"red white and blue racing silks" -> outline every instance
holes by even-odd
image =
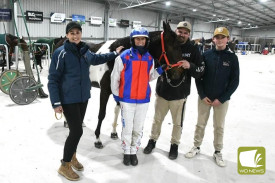
[[[132,47],[124,51],[120,56],[116,58],[114,68],[111,75],[111,86],[112,92],[116,101],[120,101],[128,103],[146,103],[150,102],[151,90],[149,83],[149,81],[156,79],[159,75],[163,73],[163,71],[161,67],[154,69],[154,61],[151,55],[147,51],[145,54],[141,55],[137,49]]]

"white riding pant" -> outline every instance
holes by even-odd
[[[120,102],[121,108],[122,129],[121,139],[122,141],[122,149],[124,150],[124,154],[134,154],[138,151],[143,133],[143,127],[146,116],[147,111],[148,109],[149,103],[135,104],[137,103],[130,103]]]

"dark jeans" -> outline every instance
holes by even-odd
[[[67,104],[63,105],[62,106],[64,111],[64,115],[68,124],[69,128],[69,135],[66,140],[64,148],[63,161],[68,162],[70,162],[74,153],[76,152],[78,144],[83,133],[82,125],[83,121],[85,115],[88,102],[89,101],[82,103]]]

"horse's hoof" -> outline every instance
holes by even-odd
[[[111,133],[111,139],[115,140],[118,139],[118,134],[116,132],[112,132],[114,133]]]
[[[94,144],[96,148],[101,149],[103,148],[102,142],[98,141],[100,142],[95,142]]]

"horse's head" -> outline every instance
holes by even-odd
[[[150,32],[149,37],[150,37],[150,41],[149,50],[152,55],[155,59],[158,59],[160,65],[167,64],[169,69],[167,71],[168,77],[172,79],[179,79],[182,75],[184,70],[182,67],[178,68],[175,64],[182,59],[182,53],[180,45],[180,43],[177,38],[177,36],[175,32],[171,30],[169,23],[167,23],[163,22],[163,42],[161,39],[161,32]],[[163,54],[164,52],[167,56],[167,60]],[[164,44],[164,50],[162,50],[162,44]],[[158,36],[154,35],[158,34]]]
[[[61,41],[61,40],[65,41],[66,39],[66,37],[62,37],[62,36],[58,38],[55,38],[53,42],[54,42],[54,45],[59,44],[57,43]]]
[[[16,41],[18,46],[21,47],[22,50],[25,51],[29,51],[28,45],[24,39],[23,35],[21,38],[20,37],[18,42],[18,38]]]
[[[6,40],[9,46],[11,47],[10,52],[11,54],[13,51],[15,46],[19,46],[23,51],[28,51],[28,46],[23,37],[23,36],[20,38],[19,38],[16,36],[9,34],[6,35]]]
[[[66,36],[64,37],[61,36],[60,38],[55,38],[54,40],[54,44],[53,48],[52,53],[58,48],[63,45],[64,41],[67,39]]]

